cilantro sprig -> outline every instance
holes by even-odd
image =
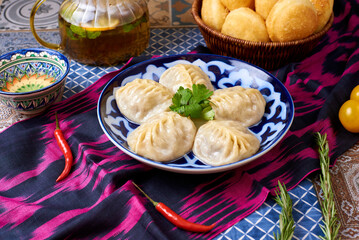
[[[192,89],[180,87],[175,94],[172,99],[172,103],[173,103],[170,107],[171,110],[178,113],[183,116],[194,118],[208,120],[214,120],[214,111],[211,106],[209,98],[212,96],[213,92],[206,88],[205,84],[193,84]]]

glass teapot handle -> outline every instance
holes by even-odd
[[[47,42],[40,38],[35,29],[34,23],[35,17],[36,12],[39,8],[46,0],[37,0],[34,5],[31,11],[30,18],[30,25],[32,33],[37,41],[42,45],[45,47],[56,50],[60,50],[61,48],[59,44],[56,44]]]

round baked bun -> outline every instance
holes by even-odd
[[[303,39],[313,34],[317,28],[318,24],[317,13],[312,3],[308,0],[279,0],[273,7],[270,12],[266,20],[266,24],[268,33],[271,40],[274,41],[284,42],[296,40]]]
[[[317,28],[315,32],[317,32],[321,31],[328,21],[332,13],[333,9],[334,0],[310,0],[317,12],[318,24]]]
[[[254,4],[255,0],[221,0],[222,3],[227,9],[231,11],[238,8],[243,7],[248,7],[252,9],[254,9]]]
[[[241,7],[232,11],[228,14],[222,27],[222,33],[239,39],[251,41],[267,42],[270,41],[267,31],[264,19],[258,14],[250,8]]]
[[[255,11],[265,19],[266,19],[269,13],[274,5],[278,0],[255,0]]]
[[[215,29],[213,30],[221,31],[222,26],[228,13],[228,11],[225,6],[221,3],[221,0],[203,0],[202,4],[201,13],[201,17],[204,23],[211,28]]]

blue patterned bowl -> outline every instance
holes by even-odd
[[[258,67],[234,58],[209,54],[183,54],[156,58],[139,63],[121,72],[108,83],[103,90],[99,98],[97,112],[100,125],[107,136],[119,149],[141,162],[163,170],[181,173],[194,174],[214,173],[233,169],[253,161],[269,151],[282,139],[289,129],[292,123],[294,116],[294,105],[290,94],[283,84],[271,74]],[[260,141],[260,148],[257,153],[250,157],[237,162],[220,166],[210,166],[203,163],[191,152],[187,153],[182,157],[166,163],[158,162],[140,156],[131,150],[127,143],[127,135],[140,125],[129,122],[118,109],[114,95],[115,89],[137,78],[151,79],[157,82],[165,70],[179,63],[186,64],[193,64],[199,66],[209,77],[215,89],[226,88],[234,86],[238,86],[256,88],[261,92],[267,103],[265,113],[260,122],[254,125],[249,128],[252,132]]]
[[[0,103],[26,115],[38,114],[46,110],[52,104],[61,100],[63,95],[66,78],[69,72],[70,66],[69,60],[62,54],[53,50],[38,48],[31,48],[27,49],[22,49],[7,53],[0,57]]]

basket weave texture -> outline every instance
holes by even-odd
[[[208,48],[215,54],[233,57],[246,61],[267,70],[273,70],[283,66],[291,62],[296,62],[305,58],[313,49],[327,32],[332,25],[333,21],[333,13],[327,23],[321,31],[310,36],[304,39],[287,42],[257,42],[238,39],[230,36],[225,35],[217,31],[212,29],[205,24],[201,18],[201,14],[202,0],[194,0],[191,11],[194,18],[199,28]]]

